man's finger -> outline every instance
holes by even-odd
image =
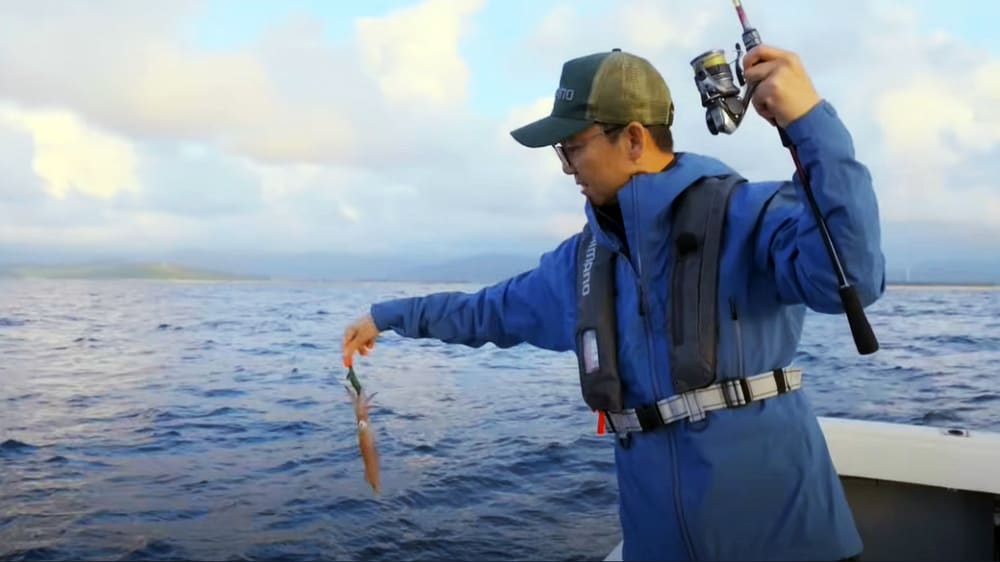
[[[758,83],[763,81],[780,67],[781,63],[779,61],[771,60],[761,62],[751,68],[747,68],[745,71],[745,77],[748,82],[756,82]]]
[[[743,60],[744,67],[748,68],[765,61],[783,58],[787,58],[790,52],[764,44],[760,44],[747,52]]]
[[[351,366],[353,354],[357,347],[356,338],[358,330],[349,328],[345,333],[342,343],[342,350],[345,368]]]
[[[757,97],[755,97],[753,101],[753,106],[757,111],[759,115],[765,119],[770,121],[774,118],[769,106],[767,100]]]

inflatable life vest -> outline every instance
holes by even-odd
[[[686,188],[671,205],[671,243],[674,249],[670,287],[667,297],[667,317],[671,325],[669,354],[674,391],[679,394],[711,385],[716,381],[718,301],[717,297],[720,262],[728,204],[733,191],[745,179],[737,174],[703,178]],[[624,409],[622,384],[617,359],[614,252],[598,244],[587,224],[582,231],[577,252],[577,307],[576,348],[583,399],[592,409],[599,412],[620,412]]]

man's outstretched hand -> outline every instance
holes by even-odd
[[[372,350],[379,332],[374,320],[370,314],[365,314],[352,322],[345,330],[342,341],[342,348],[344,367],[350,367],[353,363],[353,359],[355,352],[366,355]]]

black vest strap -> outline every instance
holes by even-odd
[[[734,188],[745,180],[737,175],[705,178],[688,187],[673,204],[670,240],[674,255],[667,298],[670,340],[670,368],[675,392],[681,393],[711,385],[716,378],[718,313],[718,279],[728,204]],[[616,332],[614,252],[597,244],[588,225],[580,235],[577,265],[577,297],[578,307],[576,341],[581,384],[584,400],[592,409],[616,412],[623,410],[623,393],[618,369]]]
[[[733,175],[706,178],[685,190],[674,203],[671,236],[674,253],[670,290],[667,295],[669,326],[671,333],[670,368],[675,392],[681,393],[711,385],[716,379],[719,268],[725,232],[725,221],[731,192],[743,178]]]
[[[622,389],[618,371],[617,351],[615,334],[616,324],[614,289],[614,253],[599,246],[589,228],[585,226],[581,234],[577,260],[577,319],[576,340],[580,379],[584,400],[592,409],[600,411],[620,411],[623,407]]]

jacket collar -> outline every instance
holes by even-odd
[[[732,169],[717,159],[693,153],[680,152],[675,154],[675,162],[664,171],[655,173],[636,174],[619,191],[617,195],[630,247],[638,243],[639,236],[645,239],[651,234],[656,234],[669,228],[667,216],[674,200],[689,186],[702,177],[731,174],[735,173]],[[601,226],[596,217],[596,212],[589,200],[584,207],[588,223],[598,243],[616,250],[620,249],[613,239]]]

